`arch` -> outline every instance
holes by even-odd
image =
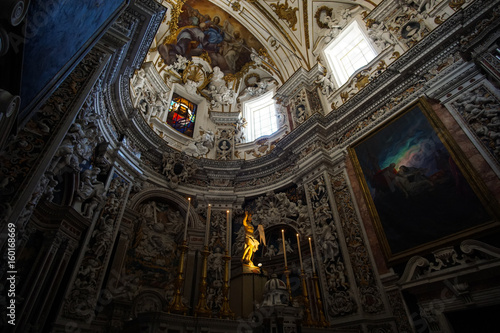
[[[129,207],[133,210],[137,210],[140,204],[141,204],[148,199],[157,198],[162,198],[174,204],[186,213],[188,206],[188,200],[183,196],[178,193],[168,189],[158,188],[151,188],[142,191],[136,194],[130,199],[129,203]],[[206,224],[200,220],[199,216],[196,212],[192,204],[190,210],[190,220],[194,226],[201,225]]]

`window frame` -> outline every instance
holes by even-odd
[[[275,133],[279,130],[278,123],[278,119],[276,109],[276,103],[273,98],[274,94],[274,90],[270,90],[262,95],[248,100],[243,102],[242,108],[244,117],[247,121],[247,126],[245,130],[245,134],[246,142],[251,142],[256,140],[262,137],[271,135]],[[275,117],[274,118],[274,127],[272,123],[271,128],[272,132],[265,134],[256,135],[255,130],[256,126],[254,116],[255,112],[261,110],[266,107],[272,107],[273,115],[269,114],[269,120],[273,120],[271,117]]]
[[[355,73],[361,68],[367,65],[377,57],[378,52],[358,18],[354,18],[345,28],[342,29],[341,33],[324,48],[323,51],[324,56],[327,61],[328,66],[333,74],[337,86],[340,87],[348,81],[352,76]],[[349,36],[355,29],[366,43],[373,56],[364,64],[356,68],[352,73],[348,74],[340,60],[340,56],[341,52],[335,52],[335,48],[346,39],[350,37]],[[348,53],[342,56],[345,57]],[[364,55],[365,58],[369,58]]]

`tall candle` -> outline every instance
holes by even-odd
[[[315,273],[315,269],[314,258],[312,245],[311,241],[311,237],[309,237],[309,242],[311,255],[312,267],[313,273]]]
[[[229,238],[230,232],[229,233],[230,228],[230,221],[229,214],[230,212],[231,211],[227,210],[227,222],[226,239],[226,250],[229,251],[229,242],[230,236]]]
[[[204,246],[208,246],[210,229],[211,210],[211,204],[208,204],[207,218],[206,223],[206,228],[205,239]]]
[[[301,253],[301,249],[300,244],[299,235],[297,232],[296,237],[297,235],[297,241],[299,256],[301,271],[303,271],[303,265]]]
[[[185,224],[184,235],[184,241],[188,240],[187,239],[187,234],[188,224],[189,214],[191,198],[188,198],[188,208],[186,214]]]
[[[284,255],[285,267],[287,267],[287,262],[286,251],[285,240],[284,233],[284,229],[282,229],[282,235],[283,251]]]

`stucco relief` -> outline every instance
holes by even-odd
[[[343,173],[334,176],[330,176],[335,199],[346,244],[348,253],[361,300],[361,305],[364,311],[368,313],[379,313],[384,311],[384,306],[372,262],[371,262],[367,246],[362,231],[360,223],[348,185],[346,177]]]
[[[351,278],[348,274],[345,261],[344,256],[338,242],[337,226],[333,217],[333,211],[330,205],[325,176],[321,176],[307,184],[307,189],[314,215],[314,238],[317,250],[320,254],[317,260],[317,265],[322,268],[319,271],[325,282],[325,286],[327,291],[323,297],[326,304],[327,314],[332,317],[343,316],[357,312],[357,305],[353,293],[351,283]]]
[[[466,125],[484,146],[487,151],[491,154],[498,163],[500,163],[500,100],[485,87],[482,85],[478,87],[462,93],[458,98],[453,101],[451,105],[456,109]]]
[[[105,268],[108,263],[117,229],[120,223],[119,218],[119,211],[126,197],[126,190],[128,183],[122,178],[117,175],[112,181],[107,192],[107,201],[102,213],[97,222],[87,246],[76,277],[64,301],[63,312],[65,317],[86,320],[92,319],[95,314],[94,310],[100,296],[99,293],[104,276]]]

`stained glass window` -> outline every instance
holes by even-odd
[[[167,119],[167,123],[172,127],[178,131],[188,136],[193,137],[195,120],[196,116],[197,105],[182,97],[174,93],[171,101]]]

